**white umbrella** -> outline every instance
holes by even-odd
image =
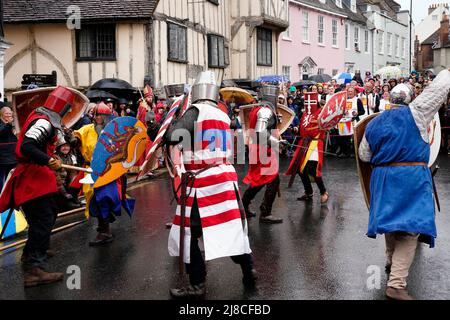
[[[387,66],[378,70],[375,74],[379,74],[380,75],[382,79],[400,78],[403,74],[403,73],[399,67],[393,66]]]

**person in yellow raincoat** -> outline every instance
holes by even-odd
[[[85,162],[85,166],[89,167],[92,160],[93,155],[97,142],[102,131],[104,129],[108,122],[112,120],[114,116],[113,116],[109,107],[101,101],[94,109],[94,123],[86,125],[73,132],[74,137],[73,138],[77,140],[75,144],[76,144]],[[108,221],[97,217],[99,221],[98,226],[98,233],[97,238],[89,243],[92,246],[100,245],[106,243],[111,242],[113,239]],[[83,184],[83,190],[86,201],[86,205],[85,214],[87,218],[89,215],[89,205],[94,194],[94,189],[92,185],[87,184]]]

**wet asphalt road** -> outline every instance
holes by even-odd
[[[323,172],[326,186],[330,194],[330,200],[327,206],[320,206],[317,188],[314,201],[308,205],[294,200],[304,192],[298,177],[293,188],[287,189],[288,178],[282,176],[281,197],[276,200],[273,213],[284,218],[284,223],[277,225],[260,224],[256,219],[249,220],[249,236],[259,280],[255,290],[247,290],[242,286],[240,269],[228,257],[208,262],[207,299],[326,299],[384,299],[386,276],[384,272],[384,238],[370,239],[365,236],[368,218],[368,214],[359,185],[354,159],[326,158]],[[52,236],[52,247],[58,254],[49,261],[48,270],[63,271],[70,265],[78,265],[81,270],[81,290],[68,290],[66,282],[24,290],[20,261],[21,250],[0,255],[0,299],[170,299],[168,289],[177,284],[178,260],[169,256],[167,250],[168,230],[164,227],[174,214],[175,204],[170,204],[172,194],[168,175],[164,174],[147,184],[130,192],[137,200],[134,218],[122,216],[112,225],[116,240],[108,246],[99,248],[90,248],[87,243],[96,235],[94,220]],[[438,160],[440,166],[437,181],[443,212],[437,214],[438,236],[436,248],[431,249],[423,245],[419,246],[409,281],[409,291],[419,299],[450,299],[450,169],[450,159],[446,155]],[[369,275],[366,270],[370,266],[378,266],[381,271],[381,289],[369,289],[366,284]],[[262,196],[261,191],[252,207],[257,210]],[[241,180],[245,173],[242,166],[238,170]],[[281,165],[283,173],[288,164],[285,159]],[[79,216],[66,221],[76,221]]]

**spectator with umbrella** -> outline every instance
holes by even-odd
[[[124,116],[128,116],[135,117],[136,115],[134,111],[131,108],[128,100],[124,98],[120,98],[118,101],[118,112],[119,116],[123,117]]]

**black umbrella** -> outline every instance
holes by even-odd
[[[316,84],[316,82],[311,80],[302,80],[304,81],[297,82],[292,84],[292,86],[296,87],[297,88],[305,86],[311,86]]]
[[[93,101],[100,100],[104,100],[109,99],[118,100],[118,98],[114,95],[108,92],[100,90],[89,90],[86,92],[86,96],[91,100],[95,100]]]
[[[129,83],[123,80],[114,78],[105,78],[107,79],[102,79],[94,83],[90,88],[90,90],[95,90],[93,89],[100,90],[108,91],[113,90],[122,90],[135,91],[136,89]]]
[[[332,77],[330,75],[326,74],[317,74],[319,75],[314,75],[309,77],[308,80],[310,80],[314,81],[318,83],[324,83],[330,81],[331,81]]]
[[[98,81],[93,84],[88,90],[96,90],[105,91],[113,95],[118,98],[124,98],[130,101],[136,101],[141,98],[139,91],[126,81],[120,79],[114,78],[106,78]]]

